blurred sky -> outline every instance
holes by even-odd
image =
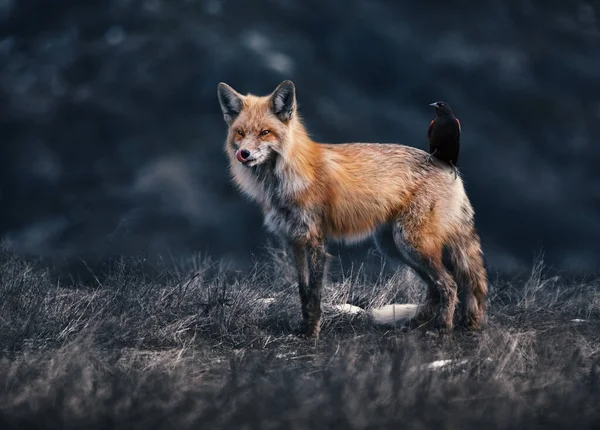
[[[427,104],[440,99],[449,102],[462,123],[460,166],[474,209],[488,265],[494,270],[509,271],[529,267],[537,252],[544,251],[546,262],[563,271],[595,272],[600,253],[600,152],[597,129],[600,124],[600,7],[597,1],[529,1],[435,2],[268,0],[254,1],[228,0],[0,0],[0,238],[19,252],[66,261],[82,258],[98,261],[115,254],[183,256],[200,251],[245,268],[253,254],[259,253],[266,237],[258,208],[237,193],[229,180],[223,146],[226,130],[216,96],[216,84],[223,80],[242,93],[267,94],[284,78],[295,81],[300,110],[314,139],[324,142],[396,142],[427,149],[427,126],[435,113]],[[370,244],[352,250],[352,258],[363,259]]]

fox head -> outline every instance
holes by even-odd
[[[292,131],[296,115],[296,103],[295,88],[292,81],[286,80],[279,84],[269,96],[259,97],[250,94],[243,96],[228,85],[222,82],[218,84],[218,98],[225,121],[229,126],[226,144],[226,150],[230,157],[245,166],[251,167],[260,165],[280,154],[286,150],[286,144]]]

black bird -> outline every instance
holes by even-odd
[[[433,156],[450,164],[456,176],[458,176],[457,164],[460,146],[460,140],[461,128],[460,121],[454,115],[450,106],[445,102],[439,101],[429,105],[436,109],[436,118],[431,121],[428,131],[428,137],[430,146],[429,149],[430,154],[427,159],[428,164],[431,160],[432,155]]]

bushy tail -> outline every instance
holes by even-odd
[[[449,243],[447,247],[449,261],[449,269],[458,286],[460,324],[475,329],[481,327],[486,321],[488,285],[488,281],[483,259],[479,236],[473,226],[466,231],[462,232]]]

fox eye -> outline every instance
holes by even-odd
[[[270,130],[264,130],[260,132],[259,136],[264,136],[270,133]]]
[[[243,137],[245,135],[243,131],[241,130],[237,130],[237,134]]]

